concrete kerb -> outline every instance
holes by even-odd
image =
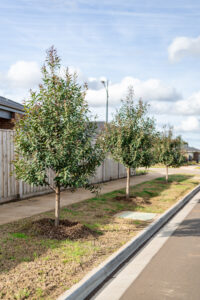
[[[172,217],[187,203],[191,200],[194,195],[200,191],[200,185],[199,185],[191,191],[183,198],[177,202],[174,206],[169,209],[156,220],[146,228],[130,241],[127,243],[105,261],[92,271],[90,272],[77,284],[57,298],[57,300],[83,300],[86,298],[99,286],[124,262],[136,252],[167,222]]]

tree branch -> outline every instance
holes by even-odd
[[[52,185],[45,181],[43,182],[50,187],[55,193],[56,191],[56,190]]]

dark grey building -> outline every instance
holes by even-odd
[[[23,105],[11,100],[0,96],[0,129],[13,129],[14,127],[15,120],[24,114],[24,109]]]
[[[186,155],[187,160],[190,161],[194,161],[199,162],[200,160],[200,149],[199,149],[185,145],[184,148]]]

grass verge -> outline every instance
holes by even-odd
[[[68,239],[64,240],[49,239],[41,236],[36,232],[29,230],[34,221],[49,217],[53,217],[54,212],[49,212],[8,224],[0,226],[0,299],[46,299],[56,299],[56,297],[77,282],[88,272],[133,237],[149,223],[145,222],[129,220],[116,219],[115,214],[125,210],[147,212],[162,213],[176,202],[199,183],[199,178],[191,175],[170,175],[168,184],[165,183],[164,178],[160,178],[140,184],[131,188],[131,198],[129,202],[124,199],[125,191],[121,190],[115,191],[74,204],[61,209],[61,218],[69,220],[73,222],[79,222],[83,224],[96,234],[73,240]]]
[[[148,170],[146,169],[137,169],[135,173],[135,176],[145,175],[148,174]]]

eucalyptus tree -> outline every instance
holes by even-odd
[[[148,116],[148,105],[141,100],[136,103],[134,101],[134,95],[133,88],[129,87],[126,98],[121,102],[121,106],[114,116],[113,120],[105,126],[105,130],[103,134],[103,140],[105,147],[106,151],[110,152],[114,160],[122,164],[126,167],[127,174],[126,193],[126,198],[129,199],[130,195],[130,168],[136,169],[143,166],[148,167],[154,163],[154,151],[153,147],[156,134],[155,127],[155,123],[154,119]]]
[[[48,186],[56,193],[55,202],[55,225],[59,226],[60,210],[60,198],[61,188],[68,188],[72,190],[82,187],[93,190],[95,187],[89,183],[89,178],[94,174],[96,167],[100,165],[103,158],[103,154],[99,142],[95,138],[96,128],[96,124],[91,121],[91,117],[88,105],[85,99],[87,86],[78,84],[76,74],[70,74],[67,68],[65,74],[61,76],[61,61],[55,48],[51,47],[47,52],[47,56],[44,64],[42,68],[42,82],[39,86],[38,91],[31,91],[30,98],[25,105],[25,115],[16,126],[16,154],[15,169],[17,178],[34,185],[39,186]],[[53,171],[53,182],[49,182],[48,171]]]
[[[181,137],[181,136],[174,137],[173,130],[173,128],[169,126],[165,126],[164,125],[163,130],[160,134],[156,144],[157,146],[157,150],[156,150],[158,157],[158,162],[159,162],[165,165],[166,171],[166,182],[168,182],[168,168],[171,167],[180,167],[185,161],[184,153],[183,148],[183,143],[184,143]]]

